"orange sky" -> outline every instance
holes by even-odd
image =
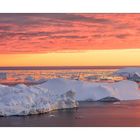
[[[140,14],[0,14],[0,61],[0,66],[26,66],[30,65],[39,66],[59,66],[66,65],[64,66],[73,65],[114,65],[140,65],[140,47]]]
[[[121,66],[126,66],[133,65],[135,66],[139,64],[140,56],[140,49],[129,49],[121,50],[123,49],[120,49],[116,50],[94,50],[82,51],[74,53],[65,52],[63,53],[52,53],[28,54],[9,54],[1,55],[1,60],[5,60],[4,61],[0,61],[0,65],[3,66],[116,66],[114,65]]]

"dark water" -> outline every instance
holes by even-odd
[[[80,103],[80,107],[77,109],[60,110],[51,112],[46,114],[39,115],[23,116],[2,117],[0,117],[0,127],[5,126],[12,127],[10,126],[17,127],[26,127],[24,126],[31,127],[86,127],[93,127],[100,126],[104,127],[115,126],[123,126],[121,127],[130,126],[140,126],[140,101],[125,101],[120,103],[115,104],[111,103],[100,103],[86,102],[82,102]]]

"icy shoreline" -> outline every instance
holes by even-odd
[[[24,115],[45,113],[53,110],[78,107],[78,101],[95,101],[108,97],[112,97],[116,98],[120,100],[133,100],[140,99],[140,91],[138,90],[138,86],[136,82],[125,80],[120,82],[112,83],[90,83],[82,81],[76,80],[68,80],[60,78],[56,78],[58,79],[51,79],[44,83],[37,85],[28,86],[21,84],[14,86],[12,86],[0,85],[0,116]]]

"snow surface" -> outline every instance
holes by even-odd
[[[140,99],[140,91],[138,90],[138,86],[135,82],[127,80],[115,83],[92,83],[76,80],[70,80],[59,78],[55,79],[51,79],[44,83],[37,85],[27,86],[23,84],[15,85],[17,86],[12,86],[0,85],[0,116],[22,115],[35,114],[43,113],[48,112],[52,110],[67,108],[73,108],[78,106],[78,101],[84,101],[91,100],[96,101],[103,98],[108,97],[114,97],[119,99],[120,100],[131,100]]]

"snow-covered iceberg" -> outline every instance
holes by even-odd
[[[70,108],[74,108],[78,106],[78,103],[75,98],[75,92],[71,91],[67,91],[66,93],[60,93],[58,96],[57,93],[52,93],[48,92],[48,89],[44,89],[42,90],[41,88],[34,86],[28,86],[20,84],[12,87],[3,85],[0,85],[0,116],[22,115],[34,114],[38,114],[48,112],[52,110]]]
[[[0,116],[22,115],[35,114],[43,113],[48,112],[52,110],[67,108],[73,108],[78,106],[78,101],[85,101],[89,100],[96,101],[106,97],[112,97],[116,98],[120,100],[131,100],[140,99],[140,91],[138,90],[138,86],[135,82],[127,80],[115,83],[92,83],[76,80],[68,80],[66,79],[59,78],[55,79],[51,79],[44,83],[37,85],[28,86],[21,84],[14,86],[12,86],[0,85]]]
[[[140,68],[138,67],[127,67],[125,68],[120,69],[116,72],[120,73],[118,72],[126,72],[131,73],[136,72],[140,73]]]
[[[138,84],[132,81],[127,80],[119,81],[121,82],[109,83],[95,83],[97,82],[92,83],[78,80],[71,80],[60,78],[56,78],[58,79],[51,79],[44,83],[36,86],[37,87],[43,90],[43,92],[46,88],[50,93],[59,95],[60,93],[64,93],[70,90],[74,91],[76,94],[76,100],[79,101],[84,101],[89,99],[95,101],[109,96],[117,98],[121,100],[131,100],[140,99],[140,92],[138,88]]]
[[[123,76],[128,77],[132,77],[136,76],[140,77],[140,68],[136,67],[128,67],[120,69],[119,70],[114,73],[114,74]]]

